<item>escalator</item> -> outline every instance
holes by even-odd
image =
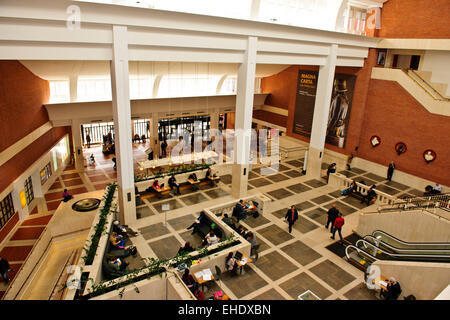
[[[380,230],[376,230],[370,235],[368,235],[357,241],[354,245],[350,245],[346,247],[345,251],[347,259],[350,263],[362,270],[366,270],[368,266],[377,260],[409,261],[450,263],[450,243],[418,243],[406,242],[398,239],[387,233]]]

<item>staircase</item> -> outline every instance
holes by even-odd
[[[450,99],[445,96],[445,93],[447,88],[447,84],[442,84],[432,83],[428,80],[431,78],[431,72],[418,71],[414,70],[402,70],[412,79],[428,93],[433,99],[443,101],[450,101]]]

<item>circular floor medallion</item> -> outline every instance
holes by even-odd
[[[91,211],[97,209],[101,201],[99,199],[91,198],[86,198],[88,199],[83,199],[78,201],[72,205],[72,209],[76,211],[83,212]]]

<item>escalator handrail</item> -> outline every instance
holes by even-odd
[[[438,245],[445,246],[450,246],[450,243],[448,242],[406,242],[399,239],[395,237],[388,233],[381,230],[376,230],[372,232],[372,236],[375,237],[377,237],[375,235],[376,233],[380,233],[385,235],[397,241],[398,242],[407,246],[417,245],[430,246],[440,246]]]
[[[362,252],[363,254],[368,256],[375,261],[380,260],[369,253],[365,251],[360,249],[357,247],[353,245],[348,245],[345,250],[345,252],[347,259],[350,259],[349,253],[349,249],[353,249],[357,251],[358,253]]]
[[[450,257],[450,249],[404,249],[395,247],[381,240],[380,239],[380,244],[381,244],[386,247],[393,250],[393,251],[397,251],[397,253],[408,252],[412,253],[420,251],[421,252],[427,252],[431,253],[436,252],[444,252],[444,254],[449,254]],[[372,239],[376,242],[377,241],[375,237],[371,235],[367,235],[363,237],[363,240]]]
[[[415,259],[420,258],[428,258],[433,259],[440,258],[449,259],[450,262],[450,256],[446,255],[434,255],[412,254],[414,255],[408,254],[396,254],[390,253],[382,249],[363,239],[359,239],[356,244],[361,243],[366,243],[380,251],[384,254],[395,259],[392,260],[398,260],[404,258],[411,258]],[[363,251],[367,253],[366,251],[357,247],[358,249]]]

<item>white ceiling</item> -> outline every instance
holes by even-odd
[[[33,73],[43,79],[48,80],[67,80],[73,77],[109,77],[110,71],[109,61],[64,61],[22,60],[20,62]],[[190,74],[225,75],[236,76],[237,72],[238,64],[213,63],[163,62],[130,61],[129,70],[131,76],[149,76],[175,74]],[[287,65],[265,64],[258,64],[256,67],[256,77],[266,77],[280,72],[288,67]]]

